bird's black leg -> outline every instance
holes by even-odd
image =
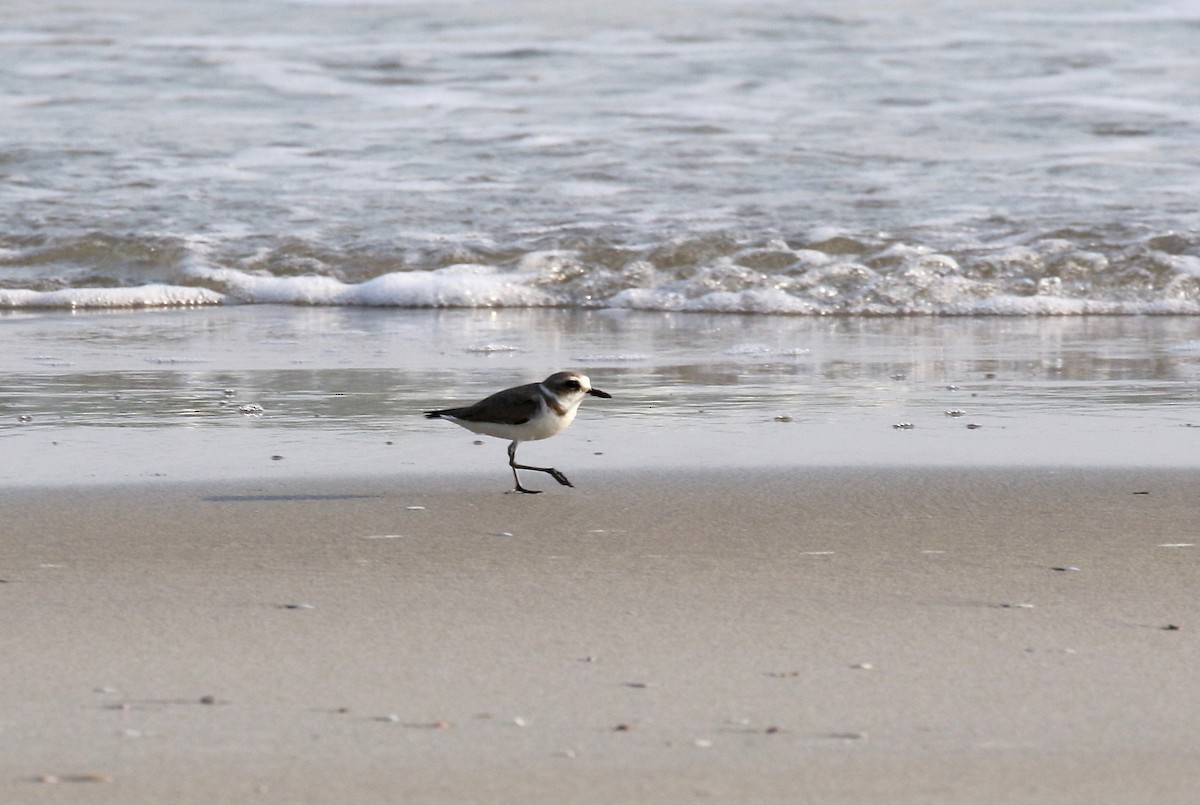
[[[561,472],[554,468],[546,468],[517,464],[515,458],[518,441],[513,441],[508,448],[509,464],[513,470],[515,485],[514,492],[533,494],[539,493],[543,490],[532,490],[524,488],[520,483],[517,470],[521,469],[548,473],[559,483],[566,486],[573,487],[572,483]]]

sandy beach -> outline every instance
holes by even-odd
[[[505,495],[502,473],[211,484],[171,484],[11,489],[1,492],[0,585],[7,662],[0,664],[0,796],[5,802],[186,803],[241,802],[888,802],[1194,802],[1200,795],[1200,640],[1194,470],[836,468],[653,473],[575,472],[576,489],[550,488],[541,496]]]

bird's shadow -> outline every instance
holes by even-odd
[[[350,500],[379,498],[383,495],[369,494],[258,494],[256,495],[212,495],[201,498],[207,502],[285,502]]]

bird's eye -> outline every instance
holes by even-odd
[[[564,387],[570,389],[575,390],[580,388],[580,383],[575,380],[569,380],[564,383]]]

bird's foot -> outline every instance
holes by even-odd
[[[550,467],[547,471],[554,479],[562,485],[574,488],[573,485],[565,475],[556,469]]]
[[[518,485],[513,490],[509,490],[508,494],[520,493],[529,494],[540,494],[544,490],[534,490],[528,489]]]

